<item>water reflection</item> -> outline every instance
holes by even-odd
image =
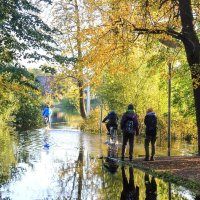
[[[139,187],[135,185],[134,178],[134,171],[132,167],[129,167],[129,182],[126,175],[124,166],[123,165],[121,169],[123,184],[123,189],[121,193],[121,200],[128,200],[132,199],[133,200],[139,200]]]
[[[157,198],[157,185],[154,177],[151,178],[151,179],[150,181],[150,176],[149,175],[145,173],[145,178],[144,178],[146,190],[146,196],[145,200],[156,200]]]
[[[50,138],[50,135],[48,129],[45,129],[44,133],[44,137],[43,142],[44,142],[43,146],[47,153],[49,152],[50,144],[50,140],[49,142]]]
[[[118,158],[118,145],[114,143],[112,143],[108,145],[108,151],[107,156],[103,165],[106,170],[107,168],[107,171],[113,174],[116,173],[119,166],[119,163],[114,159],[112,158]]]
[[[56,126],[49,130],[44,129],[28,132],[14,132],[4,131],[0,132],[0,144],[1,148],[0,157],[0,189],[1,199],[28,200],[50,199],[54,200],[73,199],[86,200],[90,199],[97,200],[110,200],[125,199],[132,196],[136,199],[142,200],[147,199],[154,199],[158,200],[169,199],[178,199],[196,200],[200,199],[190,191],[182,187],[170,183],[170,189],[168,183],[162,180],[154,178],[135,168],[123,167],[121,169],[121,164],[117,160],[120,150],[120,146],[104,145],[106,135],[101,141],[98,136],[82,133],[78,130],[62,126]],[[97,159],[100,153],[105,156],[103,160]],[[145,150],[143,144],[141,149]],[[102,160],[104,168],[102,170]]]

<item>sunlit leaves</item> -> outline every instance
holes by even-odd
[[[42,54],[38,51],[34,51],[33,49],[42,49],[49,53],[55,51],[55,44],[50,34],[54,31],[50,28],[42,21],[38,15],[41,12],[37,6],[34,6],[28,1],[1,0],[0,3],[1,16],[0,25],[0,62],[4,62],[8,63],[13,60],[16,60],[20,58],[32,58],[36,59],[43,58],[48,58],[52,57]]]
[[[41,104],[41,94],[37,87],[36,83],[35,85],[33,74],[30,73],[25,69],[19,66],[13,66],[0,66],[0,83],[1,87],[0,91],[1,101],[1,110],[0,114],[1,122],[2,123],[12,122],[17,128],[21,128],[25,130],[32,128],[35,128],[41,125],[41,112],[40,108]]]

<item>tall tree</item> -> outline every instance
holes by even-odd
[[[86,42],[83,36],[83,31],[87,25],[85,23],[87,19],[84,12],[85,8],[83,3],[78,0],[67,1],[59,0],[53,8],[54,22],[57,27],[63,34],[58,40],[59,41],[63,58],[67,58],[59,61],[63,64],[62,73],[62,77],[66,78],[72,78],[72,81],[76,81],[79,91],[79,103],[80,113],[82,118],[86,118],[85,106],[84,99],[84,87],[86,86],[87,78],[87,68],[83,62],[83,56],[86,50],[85,51]]]
[[[199,20],[200,6],[199,1],[195,0],[155,0],[147,0],[143,1],[133,0],[129,1],[125,0],[120,1],[114,0],[108,1],[110,2],[90,0],[91,6],[97,12],[101,15],[101,25],[103,28],[97,38],[102,38],[109,35],[113,38],[118,38],[118,45],[121,40],[126,47],[131,44],[134,45],[139,45],[137,41],[142,38],[147,37],[146,41],[147,45],[150,41],[163,40],[169,43],[174,40],[179,40],[182,44],[185,50],[186,55],[191,74],[192,80],[196,114],[198,133],[198,153],[200,156],[200,56],[199,29]],[[115,45],[115,52],[118,46]]]
[[[0,0],[0,11],[1,9],[0,16],[0,62],[8,63],[14,60],[25,59],[31,59],[50,58],[52,57],[46,53],[52,53],[53,50],[55,50],[55,43],[51,35],[53,31],[48,25],[43,22],[39,16],[40,10],[37,6],[32,4],[31,1],[25,0]],[[50,3],[50,0],[39,0],[38,3],[42,2],[43,3]]]

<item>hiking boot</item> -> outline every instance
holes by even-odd
[[[151,156],[150,161],[154,161],[155,160],[153,156]]]

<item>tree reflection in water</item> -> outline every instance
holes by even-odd
[[[124,166],[122,166],[121,170],[122,174],[123,188],[122,192],[121,193],[121,200],[128,200],[130,199],[139,200],[139,187],[137,186],[135,186],[134,179],[134,171],[132,167],[129,167],[129,182],[126,175]]]

